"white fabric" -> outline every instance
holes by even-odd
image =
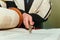
[[[32,30],[32,32],[33,33],[29,34],[29,31],[24,29],[19,28],[15,28],[15,29],[6,30],[2,31],[0,31],[0,40],[60,40],[60,29],[42,29],[36,30]]]
[[[0,5],[5,8],[6,8],[6,3],[0,0]]]
[[[34,0],[34,2],[33,2],[31,7],[29,11],[29,13],[37,13],[38,15],[41,16],[43,19],[47,19],[50,14],[47,15],[48,12],[50,8],[50,1],[49,0]],[[25,7],[24,7],[24,0],[14,0],[15,1],[15,3],[17,5],[18,8],[24,10],[25,11]],[[46,18],[44,18],[46,16]],[[47,16],[46,15],[47,15]]]
[[[39,12],[37,14],[39,14],[42,18],[47,19],[50,14],[47,14],[50,8],[50,1],[49,0],[45,0],[42,3],[39,9],[38,9]],[[46,18],[44,18],[46,16]],[[47,15],[47,16],[46,15]]]
[[[6,1],[14,1],[12,0],[3,0]]]
[[[14,1],[18,8],[25,11],[24,2],[24,0],[14,0]]]
[[[18,16],[17,12],[14,11],[9,9],[3,8],[0,7],[0,29],[11,28],[12,28],[17,26],[19,22],[19,14]]]

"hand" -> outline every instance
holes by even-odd
[[[29,28],[29,25],[34,25],[34,23],[32,19],[32,16],[28,15],[30,14],[24,13],[23,14],[23,22],[26,28]]]

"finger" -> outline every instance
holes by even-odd
[[[29,28],[28,19],[29,18],[24,18],[24,21],[23,22],[26,28]]]
[[[29,16],[29,21],[30,25],[34,25],[34,23],[31,16]]]

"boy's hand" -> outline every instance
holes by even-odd
[[[25,26],[25,27],[29,29],[29,25],[34,25],[34,23],[32,19],[32,16],[28,15],[30,14],[24,13],[23,14],[23,22]]]

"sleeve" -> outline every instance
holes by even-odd
[[[13,1],[5,1],[5,2],[7,6],[7,8],[12,7],[18,8],[17,7]]]
[[[34,22],[35,22],[34,26],[40,28],[38,27],[43,28],[41,26],[42,22],[46,21],[47,20],[49,15],[51,14],[49,13],[51,8],[50,1],[48,0],[44,0],[39,8],[37,13],[33,13],[29,14],[32,16]]]
[[[18,8],[17,7],[17,6],[14,1],[5,1],[5,2],[7,6],[7,8],[14,7],[18,9],[23,13],[26,12],[22,10]]]
[[[49,17],[51,8],[51,2],[48,0],[43,0],[43,1],[41,5],[38,10],[37,15],[38,15],[45,20]]]
[[[42,22],[46,21],[38,15],[34,13],[31,13],[33,14],[29,14],[31,15],[34,22],[34,25],[32,25],[36,28],[42,28],[43,24],[42,26]]]
[[[6,3],[5,2],[0,0],[0,7],[6,8]]]

